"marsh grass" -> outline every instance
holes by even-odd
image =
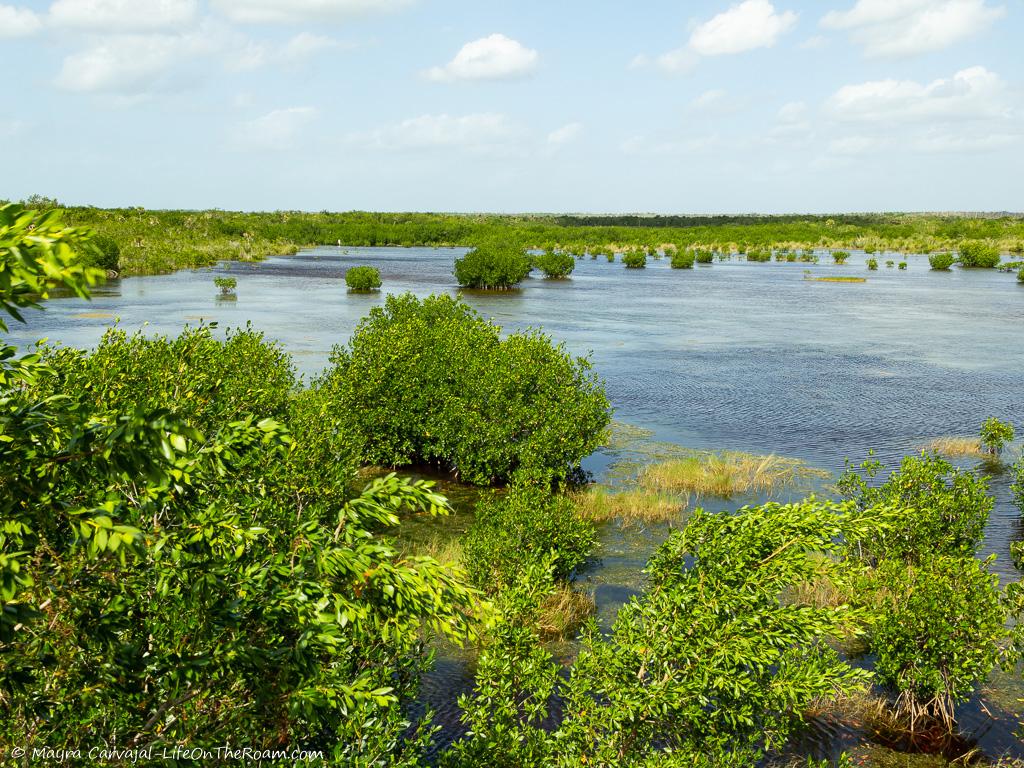
[[[601,486],[594,486],[573,496],[580,515],[595,522],[618,520],[626,524],[666,522],[676,520],[689,505],[689,497],[637,489],[611,490]]]
[[[559,583],[541,605],[537,628],[542,640],[548,641],[570,639],[574,637],[577,631],[594,612],[596,608],[595,600],[590,594],[572,589],[571,584]]]
[[[923,446],[922,450],[929,453],[935,453],[947,457],[961,457],[984,458],[988,455],[982,445],[980,439],[973,437],[947,436],[933,439]]]
[[[638,479],[640,487],[651,491],[684,493],[728,499],[738,495],[759,494],[770,496],[785,489],[801,487],[814,480],[828,478],[828,473],[808,466],[801,460],[772,455],[762,456],[733,451],[726,451],[719,453],[705,453],[682,458],[677,458],[650,465],[641,470]]]
[[[424,556],[433,558],[446,567],[462,568],[464,561],[463,547],[460,539],[449,535],[436,535],[431,538],[417,542],[410,542],[406,544],[404,554],[411,556]]]

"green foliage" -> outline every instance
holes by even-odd
[[[906,270],[908,265],[906,261],[900,261],[898,265],[898,269],[901,270]]]
[[[981,444],[990,455],[997,456],[1001,453],[1006,443],[1012,442],[1015,436],[1015,430],[1012,424],[1000,420],[994,417],[990,417],[983,422],[980,431]]]
[[[994,268],[998,266],[1000,259],[1000,253],[998,247],[989,244],[981,241],[964,241],[958,246],[959,259],[961,266],[969,268]]]
[[[384,306],[375,308],[359,325],[348,346],[333,350],[333,367],[316,385],[320,397],[330,403],[329,430],[365,463],[392,466],[423,462],[437,465],[474,485],[510,481],[513,477],[541,479],[564,477],[598,446],[609,419],[609,404],[586,359],[573,358],[539,332],[515,333],[502,340],[499,328],[481,318],[462,301],[440,295],[420,300],[409,295],[388,297]]]
[[[692,269],[695,262],[695,254],[691,251],[678,250],[671,255],[671,267],[674,269]]]
[[[234,295],[237,284],[237,279],[230,277],[215,277],[213,281],[216,287],[219,288],[222,296]]]
[[[554,279],[559,279],[568,277],[573,271],[575,267],[575,259],[569,253],[549,251],[533,258],[533,262],[534,266],[542,271],[547,278]]]
[[[382,284],[379,272],[376,268],[369,266],[356,266],[347,270],[345,274],[345,281],[349,290],[353,292],[370,292],[379,289]]]
[[[645,268],[646,264],[646,254],[639,250],[629,250],[624,253],[622,260],[626,268],[631,268],[635,269],[640,268]]]
[[[905,457],[898,470],[892,472],[883,484],[873,486],[871,482],[883,466],[871,460],[861,466],[861,473],[849,467],[837,483],[839,491],[864,511],[879,506],[898,510],[900,517],[899,525],[891,527],[881,526],[864,538],[850,541],[850,551],[869,564],[875,564],[884,559],[895,559],[911,564],[922,564],[937,556],[972,556],[979,545],[994,502],[987,492],[987,480],[969,471],[959,469],[937,455],[922,455],[918,457]]]
[[[875,258],[870,258],[865,261],[869,270],[874,271],[878,269],[878,262]]]
[[[709,250],[697,250],[695,253],[695,259],[698,264],[711,264],[713,261],[713,252]]]
[[[531,259],[522,248],[509,245],[490,244],[477,247],[454,261],[454,274],[460,286],[469,288],[491,290],[507,290],[513,288],[526,278],[532,268]]]
[[[1018,282],[1023,283],[1024,283],[1024,267],[1021,267],[1017,274],[1017,278]]]
[[[514,585],[522,572],[529,564],[545,562],[554,579],[567,580],[575,569],[585,561],[594,545],[596,534],[593,523],[580,517],[572,500],[564,495],[554,495],[548,490],[531,486],[514,486],[506,492],[494,493],[481,499],[476,508],[476,519],[463,544],[467,571],[476,585],[492,593]]]
[[[453,749],[451,766],[747,766],[756,763],[766,750],[783,745],[811,702],[828,699],[858,687],[866,676],[843,663],[825,641],[854,628],[855,614],[846,607],[814,608],[791,605],[781,599],[788,589],[818,573],[823,563],[814,553],[840,553],[842,535],[860,530],[863,520],[834,505],[811,500],[794,506],[773,504],[717,514],[698,511],[683,531],[672,535],[652,558],[648,568],[650,590],[620,610],[610,637],[604,639],[592,625],[568,681],[557,690],[564,705],[560,726],[550,734],[541,727],[554,691],[553,665],[517,621],[501,630],[501,654],[483,656],[474,696],[462,701],[471,733]],[[529,615],[530,601],[522,586],[513,589],[520,612]],[[826,558],[824,568],[838,568],[836,561]]]
[[[941,271],[948,271],[955,261],[954,256],[948,252],[942,252],[929,255],[928,260],[932,270]]]
[[[475,637],[477,596],[459,573],[429,558],[402,558],[379,534],[397,524],[401,513],[444,514],[448,504],[426,484],[385,476],[352,496],[350,462],[301,443],[322,430],[315,393],[292,399],[291,362],[249,330],[217,342],[202,328],[174,340],[109,333],[93,355],[64,349],[16,359],[7,345],[0,355],[0,596],[0,743],[87,750],[99,735],[136,748],[184,745],[209,748],[241,740],[257,749],[290,744],[324,749],[334,762],[369,766],[385,751],[395,764],[411,764],[429,742],[430,723],[410,724],[402,714],[426,661],[422,642],[437,632],[459,642]],[[76,265],[75,246],[86,242],[80,231],[63,229],[53,217],[21,213],[2,233],[0,305],[14,312],[33,303],[23,286],[46,289],[58,282],[83,295],[93,274]]]
[[[832,251],[831,255],[834,263],[840,265],[845,263],[850,257],[850,252],[846,251],[838,250],[840,251]]]
[[[120,247],[114,239],[105,235],[93,235],[91,242],[91,249],[83,250],[83,262],[89,265],[107,271],[115,272],[119,269],[120,253]]]
[[[0,309],[17,321],[23,321],[21,310],[29,308],[40,308],[39,300],[48,298],[50,291],[56,286],[60,286],[80,296],[87,296],[89,287],[104,277],[101,271],[85,265],[79,254],[89,249],[91,233],[86,229],[65,227],[59,217],[59,211],[53,210],[42,213],[12,204],[0,206]],[[0,330],[7,331],[5,319],[0,315]],[[6,383],[0,377],[0,385]]]
[[[884,560],[875,573],[877,591],[881,598],[877,616],[871,627],[871,649],[877,655],[876,670],[880,682],[893,686],[900,692],[899,705],[914,722],[933,717],[950,726],[954,723],[954,704],[966,699],[978,684],[986,679],[997,662],[1001,645],[1008,635],[997,577],[987,569],[991,559],[983,563],[972,556],[937,555],[918,565],[909,565],[899,560]]]

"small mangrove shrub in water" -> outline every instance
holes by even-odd
[[[347,345],[334,348],[331,367],[313,386],[329,407],[324,427],[365,464],[395,466],[426,463],[455,474],[460,480],[479,485],[509,482],[515,478],[543,481],[564,477],[600,445],[609,420],[609,402],[587,359],[574,357],[535,330],[502,336],[499,327],[484,319],[461,300],[435,295],[421,300],[407,294],[387,297],[384,306],[372,308]]]
[[[646,255],[643,251],[637,250],[631,250],[624,253],[622,261],[626,268],[637,269],[646,267]]]
[[[878,268],[878,262],[875,258],[871,258],[866,260],[867,268],[872,271],[876,271]]]
[[[954,256],[950,253],[946,252],[930,254],[928,258],[931,269],[937,271],[948,271],[955,262]]]
[[[1000,420],[994,417],[989,417],[982,425],[980,432],[981,442],[987,453],[992,456],[998,456],[1002,451],[1006,443],[1012,442],[1015,436],[1015,430],[1012,424]]]
[[[961,266],[969,268],[994,268],[998,266],[1000,259],[1000,253],[997,247],[981,241],[965,241],[958,246],[959,259]]]
[[[671,255],[671,267],[674,269],[693,269],[695,261],[695,256],[692,251],[677,251]]]
[[[531,259],[523,249],[503,244],[480,245],[454,261],[454,274],[460,286],[468,288],[490,290],[508,290],[515,287],[526,278],[532,268]]]
[[[895,265],[895,261],[893,260],[887,260],[885,263],[887,268],[893,268]]]
[[[898,263],[898,269],[900,270],[906,270],[908,265],[907,262],[903,261]]]
[[[712,251],[708,250],[697,250],[695,253],[695,259],[698,264],[709,264],[713,263],[714,255]]]
[[[834,263],[838,265],[844,264],[850,257],[850,251],[834,251],[831,253],[832,257]]]
[[[345,274],[345,281],[348,288],[351,292],[366,293],[378,290],[382,284],[379,272],[376,268],[369,266],[356,266],[347,270]]]
[[[541,270],[547,279],[560,279],[568,277],[574,270],[576,262],[573,256],[567,253],[549,251],[534,257],[533,262],[535,267]]]
[[[225,296],[234,295],[238,281],[234,278],[228,277],[216,277],[213,281],[216,287],[220,289],[220,295]]]

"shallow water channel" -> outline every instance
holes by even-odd
[[[930,272],[926,257],[877,254],[880,270],[868,272],[864,254],[856,251],[846,265],[821,264],[720,262],[690,270],[671,270],[666,260],[648,260],[647,269],[631,270],[604,260],[580,259],[570,280],[528,279],[521,290],[500,294],[467,293],[466,301],[509,331],[537,326],[576,354],[587,354],[604,381],[618,421],[651,431],[640,440],[590,456],[585,466],[601,480],[616,461],[640,460],[660,442],[701,449],[727,449],[792,456],[835,474],[847,458],[859,464],[870,450],[889,466],[936,436],[976,434],[982,420],[993,415],[1024,427],[1024,288],[1010,275],[988,270]],[[361,317],[384,296],[347,294],[342,276],[348,267],[367,263],[380,269],[385,292],[456,293],[451,262],[463,249],[321,247],[256,263],[224,263],[216,268],[114,280],[97,289],[90,303],[73,297],[49,300],[44,313],[28,313],[28,325],[12,324],[14,342],[26,348],[38,338],[88,348],[115,322],[128,331],[176,334],[187,324],[216,321],[221,328],[252,325],[283,344],[307,379],[324,367],[332,345],[346,341]],[[608,525],[602,529],[600,553],[580,577],[596,599],[600,622],[610,624],[618,607],[642,587],[642,567],[669,527]],[[958,711],[985,756],[1024,755],[1024,744],[1015,736],[1024,688],[1000,672],[981,694]],[[1020,578],[1009,556],[1009,543],[1024,537],[1019,511],[1013,505],[1006,473],[993,476],[990,486],[997,500],[986,534],[984,554],[996,554],[996,569],[1003,582]],[[465,658],[454,654],[441,657],[423,691],[450,737],[458,731],[455,696],[470,686],[472,671]],[[806,752],[827,755],[865,740],[857,726],[821,723],[808,733]],[[222,273],[238,278],[237,300],[221,300],[211,280]],[[865,283],[829,283],[805,279],[826,276],[866,277]],[[704,506],[724,509],[757,500],[748,498],[725,503],[704,499]],[[883,266],[889,258],[909,262],[906,271]],[[442,525],[465,526],[469,515],[465,511]]]

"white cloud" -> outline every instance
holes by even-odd
[[[361,16],[396,11],[412,5],[415,0],[212,0],[212,6],[233,21],[244,23],[296,23],[309,21],[338,22]]]
[[[22,37],[32,35],[42,27],[42,23],[38,16],[30,9],[0,4],[0,39]]]
[[[232,146],[236,149],[244,151],[286,151],[294,148],[298,137],[306,126],[316,119],[318,112],[314,107],[293,107],[272,111],[256,119],[242,123],[237,126],[232,137]]]
[[[497,33],[468,43],[462,47],[452,60],[443,66],[430,68],[423,73],[426,78],[437,82],[508,79],[527,75],[535,69],[539,56],[537,52],[502,34]]]
[[[208,81],[210,66],[219,63],[228,71],[246,71],[260,66],[267,56],[264,47],[228,27],[209,22],[182,34],[116,34],[99,38],[90,47],[66,57],[54,82],[59,87],[70,91],[114,94],[118,96],[136,98],[160,91],[179,90]]]
[[[319,53],[339,46],[339,42],[331,38],[306,32],[302,32],[290,38],[281,50],[281,58],[288,63],[297,63],[310,58]]]
[[[890,139],[884,137],[861,135],[850,135],[831,140],[828,146],[828,154],[842,156],[856,156],[876,153],[890,145]]]
[[[348,141],[379,150],[463,149],[474,153],[505,152],[515,149],[523,138],[522,132],[502,113],[473,113],[460,116],[444,114],[426,114],[368,132],[351,134]]]
[[[956,72],[952,78],[939,79],[927,84],[907,80],[901,81],[891,79],[844,86],[830,98],[828,106],[832,114],[841,120],[871,122],[900,122],[941,119],[948,120],[972,120],[1010,117],[1013,109],[1003,81],[994,73],[981,66],[976,66]]]
[[[726,96],[726,91],[719,89],[712,89],[704,92],[690,102],[691,108],[699,111],[703,111],[714,108],[721,105]]]
[[[549,133],[546,140],[548,145],[555,146],[559,146],[567,144],[575,140],[580,134],[583,127],[581,123],[574,122],[565,125]]]
[[[773,46],[782,35],[793,27],[797,20],[797,14],[791,11],[777,12],[770,0],[746,0],[696,26],[693,30],[686,45],[652,58],[643,54],[634,57],[628,68],[637,69],[653,65],[665,72],[675,74],[685,74],[694,70],[702,56],[714,56],[740,53],[759,48]]]
[[[54,25],[101,31],[105,33],[118,32],[144,32],[165,30],[184,27],[195,20],[198,8],[196,0],[56,0],[50,8],[49,19]]]
[[[696,27],[690,37],[689,46],[695,53],[706,56],[738,53],[762,47],[772,47],[779,37],[795,25],[798,15],[790,11],[778,14],[769,0],[746,0]]]
[[[868,56],[902,56],[940,50],[979,33],[1005,14],[1005,7],[988,5],[985,0],[859,0],[848,11],[831,11],[822,18],[821,25],[825,28],[850,31],[852,40],[863,46]]]

